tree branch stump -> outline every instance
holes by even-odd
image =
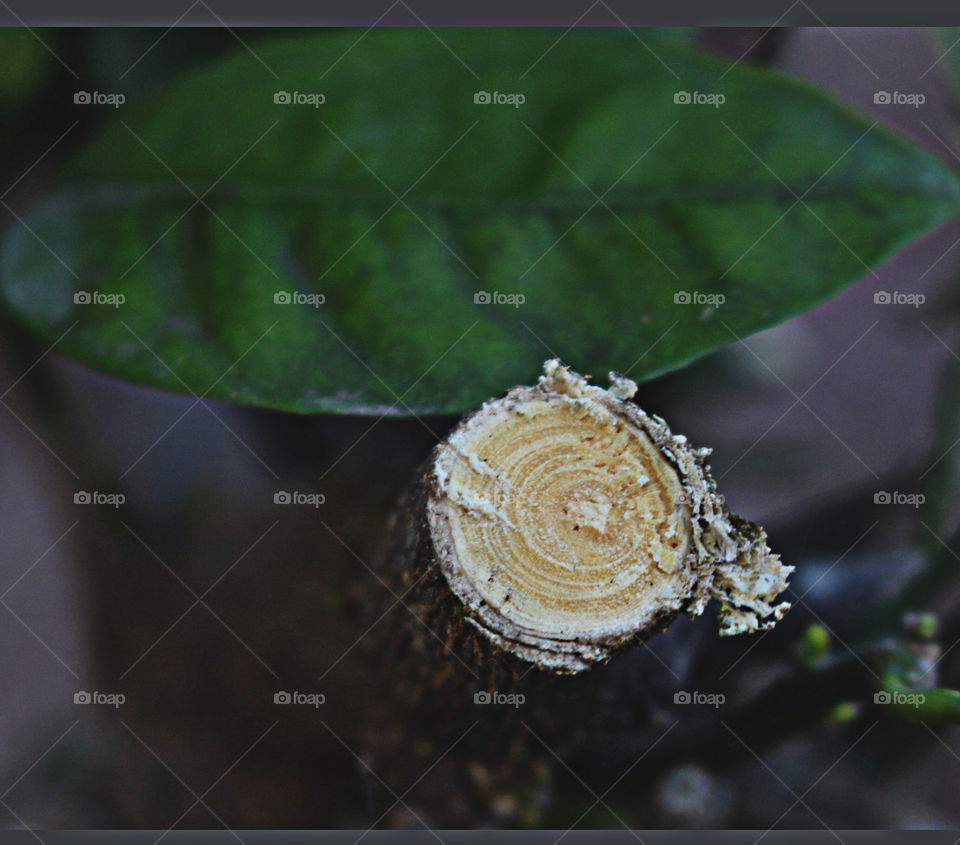
[[[698,617],[711,597],[718,599],[721,636],[771,628],[790,605],[776,602],[791,571],[768,547],[763,529],[729,512],[705,461],[711,450],[691,448],[684,436],[672,434],[665,422],[631,403],[637,385],[613,373],[609,391],[587,384],[587,380],[552,359],[536,387],[516,387],[465,418],[434,451],[390,529],[401,540],[389,553],[389,566],[410,601],[428,612],[436,637],[422,630],[424,652],[452,649],[476,670],[496,661],[557,674],[576,674],[608,659],[627,644],[650,637],[682,613]]]
[[[393,515],[380,565],[393,594],[380,614],[397,605],[375,646],[375,658],[389,674],[387,699],[394,735],[371,740],[384,762],[396,751],[406,755],[411,736],[431,737],[441,748],[476,718],[484,723],[462,750],[495,771],[502,782],[529,782],[529,768],[541,765],[544,749],[531,735],[549,744],[613,740],[623,720],[595,717],[608,705],[615,672],[603,672],[605,690],[582,674],[665,628],[681,614],[698,617],[712,597],[719,601],[720,635],[754,632],[774,625],[790,605],[776,602],[792,569],[769,550],[763,529],[729,512],[705,462],[710,450],[696,448],[632,402],[637,385],[612,372],[610,390],[599,387],[552,359],[535,387],[515,387],[463,419],[429,457]],[[650,709],[638,705],[637,679],[622,679],[629,692],[615,694],[640,724]],[[515,751],[520,736],[525,736],[529,755]],[[477,708],[497,697],[506,707]]]

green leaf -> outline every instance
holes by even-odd
[[[882,692],[875,700],[879,703],[886,703],[891,705],[894,714],[908,721],[917,722],[960,722],[960,691],[946,688],[931,688],[917,689],[903,683],[887,679]]]
[[[960,27],[941,27],[933,30],[934,35],[933,44],[934,52],[937,59],[936,63],[948,77],[953,86],[955,92],[960,90]]]
[[[10,314],[51,343],[76,321],[56,350],[138,383],[299,412],[458,412],[535,375],[550,355],[599,376],[611,368],[643,380],[814,306],[869,272],[902,245],[958,211],[959,181],[940,161],[810,89],[773,73],[710,57],[681,42],[644,31],[442,30],[415,29],[309,34],[258,46],[259,62],[247,52],[118,108],[104,130],[72,159],[41,202],[4,233],[0,293]],[[121,306],[74,305],[75,291],[125,296]],[[326,96],[323,105],[274,104],[277,90]],[[479,90],[525,96],[520,106],[474,103]],[[724,95],[721,106],[674,103],[678,91]],[[323,305],[274,304],[277,292],[323,295]],[[678,291],[719,302],[719,307],[674,302]],[[513,300],[476,304],[480,290]]]

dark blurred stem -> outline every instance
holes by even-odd
[[[912,579],[886,607],[878,608],[872,634],[883,628],[888,632],[895,627],[904,612],[915,610],[926,610],[956,582],[960,564],[956,550],[960,542],[960,529],[954,529],[950,536],[944,536],[943,532],[951,529],[950,520],[955,517],[956,471],[956,442],[960,429],[960,380],[957,376],[958,363],[950,358],[941,371],[936,426],[937,435],[926,466],[932,466],[924,482],[925,503],[918,519],[918,543],[928,551],[928,560],[922,572]],[[956,313],[957,309],[953,303],[947,303],[950,313]]]
[[[891,677],[878,678],[893,649],[902,645],[888,639],[876,641],[858,649],[856,655],[849,651],[829,657],[814,668],[804,668],[778,682],[728,714],[719,709],[717,719],[671,733],[649,753],[644,762],[629,778],[631,788],[643,790],[664,771],[683,762],[697,762],[714,771],[729,770],[767,752],[792,736],[823,729],[839,704],[846,702],[858,703],[863,711],[870,711],[876,719],[888,716],[923,722],[960,721],[960,692],[946,689],[910,690]],[[891,706],[875,703],[875,694],[885,691],[892,697]],[[912,697],[899,703],[893,693]]]

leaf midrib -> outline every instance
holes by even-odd
[[[656,207],[681,201],[757,204],[767,199],[783,200],[789,203],[804,195],[814,178],[803,185],[784,180],[787,187],[772,181],[719,183],[681,188],[643,188],[618,192],[617,198],[603,197],[603,203],[615,210]],[[220,185],[205,196],[201,188],[195,191],[206,202],[240,200],[280,204],[324,201],[363,206],[375,206],[394,202],[395,198],[386,190],[366,192],[345,190],[333,185],[317,185],[265,186],[251,181]],[[459,195],[454,199],[431,194],[403,197],[406,203],[416,202],[418,207],[451,210],[482,208],[492,212],[545,214],[583,210],[584,202],[591,204],[597,199],[585,188],[577,192],[547,195],[527,203],[493,195]],[[114,183],[93,187],[76,183],[64,190],[75,204],[87,201],[116,205],[144,200],[156,203],[181,199],[193,202],[195,198],[182,186],[157,183]],[[818,186],[804,200],[862,202],[864,197],[851,194],[854,188],[859,192],[873,190],[897,197],[917,195],[958,202],[960,196],[948,183],[936,187],[918,184],[894,184],[880,180],[864,183],[863,179],[834,180],[823,187]]]

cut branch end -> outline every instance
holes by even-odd
[[[773,625],[790,605],[776,602],[792,570],[771,553],[761,528],[729,512],[705,462],[710,450],[691,448],[685,437],[672,434],[663,420],[647,414],[631,401],[637,386],[625,377],[610,373],[611,389],[597,388],[556,360],[550,360],[536,386],[514,388],[464,419],[432,456],[425,475],[425,528],[429,533],[428,553],[442,573],[459,612],[490,644],[546,670],[573,674],[605,660],[626,644],[662,629],[681,613],[698,616],[712,596],[719,599],[722,635],[755,631]]]

